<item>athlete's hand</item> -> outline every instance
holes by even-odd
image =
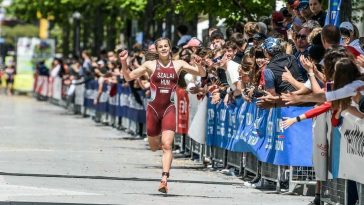
[[[128,52],[129,51],[125,50],[119,53],[119,57],[120,61],[126,61],[128,57]]]

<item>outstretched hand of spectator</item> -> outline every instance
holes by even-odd
[[[291,105],[298,104],[300,101],[300,95],[298,95],[294,93],[290,92],[291,93],[282,93],[281,98],[282,96],[282,100],[286,102],[285,104],[287,105]]]
[[[362,53],[361,55],[356,58],[356,59],[358,63],[361,68],[364,68],[364,56]]]
[[[279,96],[274,96],[270,93],[266,91],[264,91],[265,94],[266,95],[258,98],[257,106],[264,108],[271,108],[275,106],[275,101],[279,99]]]
[[[308,72],[313,72],[314,69],[316,69],[316,67],[314,63],[308,59],[303,55],[301,55],[300,58],[301,65],[302,65],[304,69]]]

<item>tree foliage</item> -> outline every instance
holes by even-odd
[[[256,20],[260,16],[266,15],[267,17],[272,11],[276,0],[232,0],[228,1],[224,0],[202,0],[198,1],[188,0],[172,0],[170,5],[160,5],[157,13],[159,18],[163,18],[167,12],[174,12],[177,14],[183,14],[187,19],[196,16],[196,14],[208,14],[215,17],[226,18],[228,23],[232,23],[237,21],[250,20]]]

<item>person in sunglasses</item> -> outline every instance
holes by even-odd
[[[304,19],[304,23],[305,22],[312,19],[313,15],[312,11],[310,9],[309,5],[309,1],[307,0],[300,0],[300,2],[297,8],[299,12]]]
[[[311,32],[312,31],[308,28],[305,27],[301,29],[296,36],[295,41],[296,48],[297,50],[295,54],[294,54],[299,63],[298,62],[300,70],[300,71],[305,81],[309,80],[308,79],[307,75],[307,71],[303,68],[299,61],[299,60],[302,55],[307,57],[309,47],[308,36]]]

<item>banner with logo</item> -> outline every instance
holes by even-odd
[[[206,129],[206,145],[211,146],[215,146],[216,125],[216,118],[217,106],[214,104],[212,104],[210,96],[208,94],[207,107],[207,114],[206,119],[207,117],[206,124],[207,122]]]
[[[215,108],[208,101],[208,108],[207,133],[209,145],[216,146],[228,150],[236,152],[252,152],[260,161],[270,163],[277,165],[302,166],[312,166],[312,120],[305,120],[295,124],[286,130],[282,130],[281,123],[283,118],[294,117],[301,115],[313,107],[291,107],[264,109],[257,107],[256,102],[244,102],[239,108],[233,104],[226,106],[222,103],[217,104]]]
[[[17,42],[17,50],[16,67],[17,73],[14,79],[14,89],[18,91],[25,92],[29,92],[33,90],[34,79],[33,78],[36,63],[42,60],[46,61],[46,64],[49,68],[54,57],[55,49],[55,42],[53,39],[41,40],[37,38],[29,38],[23,37],[25,38],[19,38]]]
[[[343,119],[343,123],[341,127],[333,130],[332,157],[332,173],[334,178],[350,179],[364,184],[364,176],[362,173],[364,162],[364,120],[357,117],[346,111],[342,112]]]
[[[329,6],[326,19],[325,25],[332,25],[339,26],[340,22],[340,9],[342,1],[343,0],[330,0],[329,2]]]

